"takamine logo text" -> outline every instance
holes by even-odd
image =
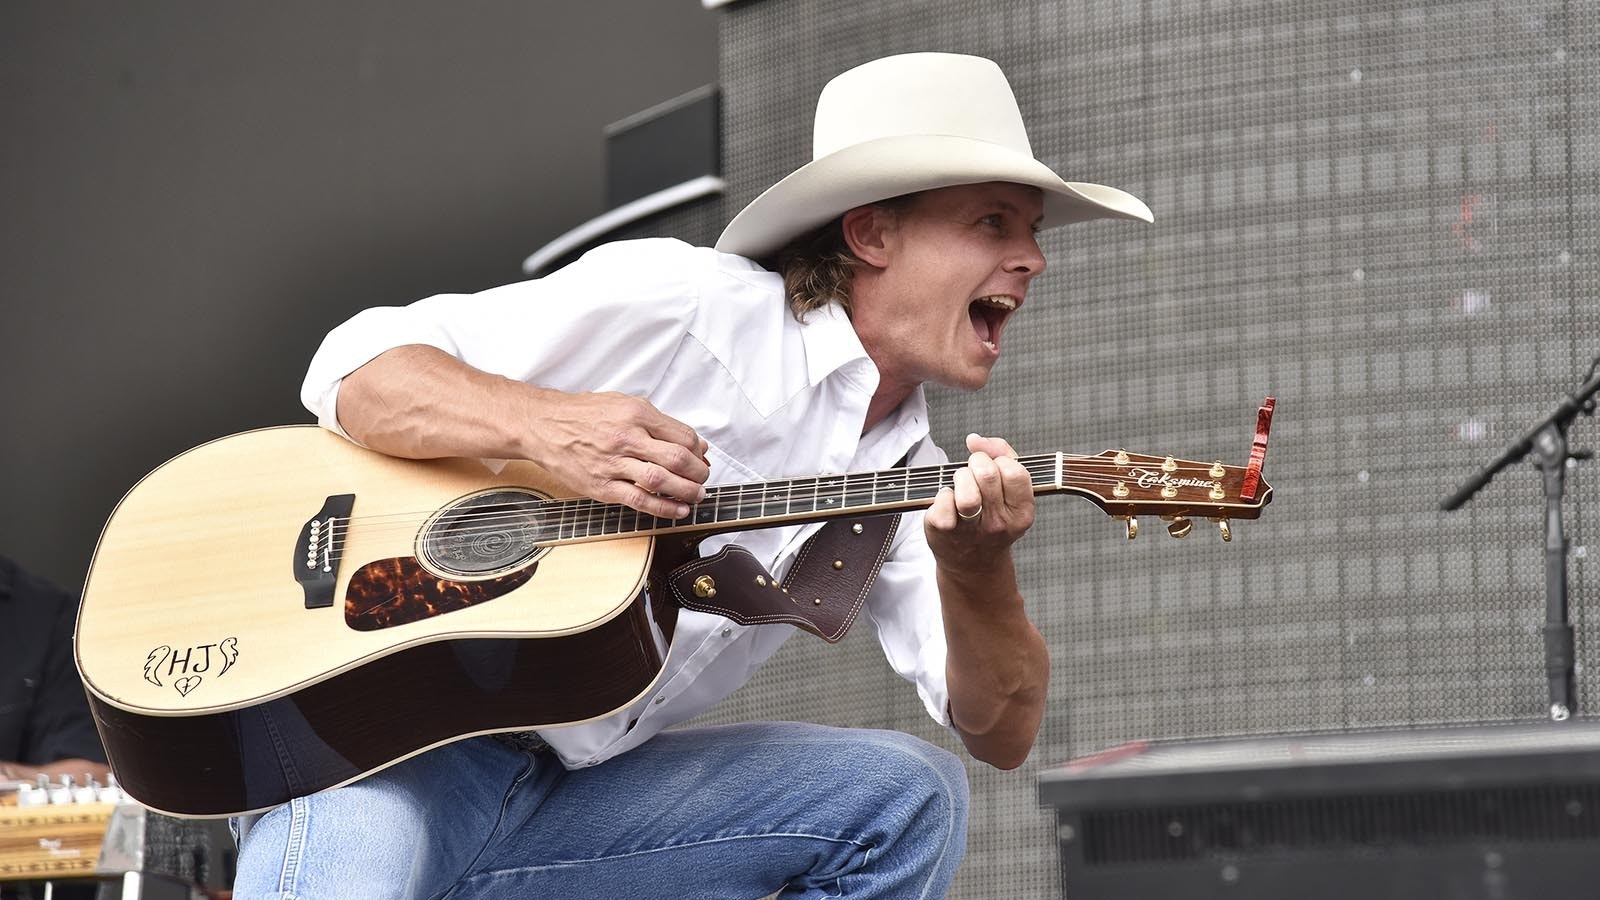
[[[172,686],[185,697],[202,683],[202,674],[214,671],[216,677],[226,674],[238,658],[238,638],[229,637],[217,643],[202,644],[176,650],[166,644],[151,650],[144,665],[144,679],[159,687],[164,686],[162,678],[172,679]]]
[[[1134,476],[1140,488],[1147,489],[1154,487],[1195,488],[1211,489],[1219,487],[1221,482],[1195,478],[1174,478],[1169,473],[1153,471],[1140,468],[1135,468],[1129,471],[1130,475]]]

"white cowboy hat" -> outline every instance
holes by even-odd
[[[717,242],[717,250],[757,258],[776,252],[790,240],[858,206],[922,190],[995,180],[1035,186],[1044,190],[1044,228],[1095,218],[1122,218],[1153,222],[1149,207],[1128,192],[1096,184],[1065,181],[1034,158],[1013,92],[1002,71],[991,59],[943,53],[914,53],[873,60],[836,76],[824,88],[817,102],[812,160],[758,196],[731,221]]]

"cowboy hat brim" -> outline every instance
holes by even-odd
[[[1046,166],[1029,156],[997,144],[972,138],[941,135],[904,135],[876,139],[847,147],[802,166],[757,197],[730,222],[715,246],[720,251],[756,258],[769,256],[795,237],[821,225],[855,207],[906,194],[943,187],[995,181],[1032,185],[1044,191],[1044,219],[1040,226],[1047,228],[1095,218],[1121,218],[1152,222],[1154,217],[1143,202],[1125,191],[1097,184],[1064,181]]]

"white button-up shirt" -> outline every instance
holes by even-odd
[[[796,322],[784,302],[781,278],[743,258],[664,239],[606,244],[547,277],[468,295],[438,295],[404,307],[365,310],[329,334],[311,363],[301,397],[323,426],[340,433],[336,403],[342,378],[388,349],[409,344],[432,345],[488,372],[563,391],[615,391],[648,399],[657,409],[691,426],[709,443],[710,484],[886,469],[908,455],[909,465],[944,463],[947,457],[929,438],[926,403],[920,389],[866,435],[861,430],[879,376],[845,315],[835,305],[811,312],[804,324]],[[568,767],[591,766],[639,745],[656,733],[708,709],[744,683],[796,629],[786,624],[742,626],[722,617],[682,609],[656,689],[629,707],[596,721],[540,731]],[[914,683],[931,717],[947,726],[946,646],[931,554],[925,540],[921,512],[906,513],[864,608],[893,670]],[[737,541],[781,578],[818,524],[717,535],[701,544],[704,555]]]

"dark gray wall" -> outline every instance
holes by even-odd
[[[302,367],[327,329],[360,308],[517,280],[526,254],[603,209],[603,126],[717,77],[716,16],[694,0],[583,0],[567,3],[497,0],[452,4],[367,0],[209,3],[148,0],[130,4],[13,0],[0,6],[0,478],[0,551],[71,589],[80,585],[101,526],[121,494],[149,469],[191,445],[234,431],[309,418],[296,401]]]

